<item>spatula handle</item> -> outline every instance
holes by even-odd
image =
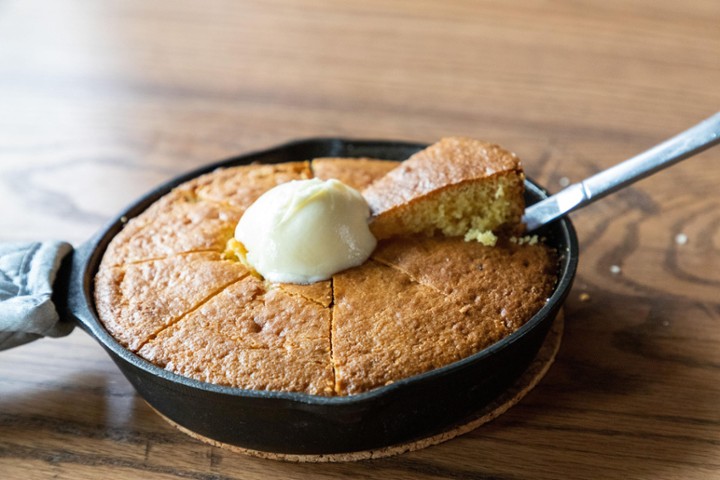
[[[527,208],[523,220],[530,232],[568,213],[591,203],[603,197],[654,173],[720,143],[720,111],[705,120],[685,131],[646,151],[608,169],[598,173],[578,183],[571,185],[558,193],[542,201]]]

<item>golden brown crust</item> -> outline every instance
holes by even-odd
[[[140,355],[157,364],[182,375],[208,382],[259,390],[279,390],[304,392],[321,395],[333,394],[333,374],[330,358],[330,340],[328,335],[330,323],[330,311],[320,305],[286,293],[277,287],[266,290],[262,282],[253,276],[248,276],[224,290],[180,321],[165,329],[139,351]]]
[[[519,159],[512,153],[493,144],[462,137],[447,137],[415,154],[396,168],[367,188],[363,193],[370,205],[373,212],[382,212],[413,201],[419,196],[444,188],[471,180],[486,178],[504,172],[514,172],[520,169]]]
[[[125,226],[112,240],[103,258],[101,269],[124,264],[166,257],[182,253],[205,251],[222,252],[228,240],[233,236],[235,224],[239,221],[242,211],[226,205],[200,200],[191,189],[177,188],[153,205],[142,215],[131,220]]]
[[[512,153],[496,145],[462,137],[447,137],[415,154],[395,169],[371,184],[362,192],[370,207],[373,218],[371,225],[372,233],[379,239],[389,238],[393,236],[420,233],[433,234],[436,230],[451,236],[463,235],[471,228],[495,230],[505,225],[519,225],[524,205],[524,178],[519,159]],[[484,222],[484,218],[490,218],[491,222]],[[482,221],[475,222],[474,217]]]
[[[286,291],[287,293],[301,296],[326,308],[330,306],[332,302],[332,288],[331,281],[327,280],[306,285],[298,284],[279,284],[279,287]]]
[[[375,181],[379,179],[398,166],[400,162],[367,158],[341,158],[326,157],[313,159],[311,165],[314,176],[323,180],[332,179],[336,179],[355,189],[361,191]]]
[[[95,277],[95,297],[98,314],[107,329],[118,341],[129,349],[135,351],[156,334],[185,315],[229,284],[247,275],[249,271],[239,263],[223,261],[218,253],[196,253],[101,270]]]
[[[505,334],[513,332],[543,306],[555,287],[557,271],[557,258],[555,252],[543,244],[521,245],[505,240],[492,248],[475,242],[466,242],[459,238],[417,236],[388,240],[380,243],[372,256],[373,260],[398,269],[417,282],[427,286],[460,303],[464,311],[471,312],[479,318],[494,319]]]
[[[359,267],[334,276],[333,341],[333,357],[336,369],[336,390],[338,394],[355,394],[442,366],[460,359],[481,347],[472,343],[478,338],[482,338],[482,344],[498,338],[491,324],[479,325],[477,338],[468,339],[460,304],[451,301],[435,290],[413,281],[399,270],[370,261]]]
[[[199,198],[230,205],[243,211],[251,205],[264,192],[282,183],[294,180],[299,180],[312,178],[312,173],[309,161],[275,164],[255,164],[219,169],[187,183],[188,187],[193,189]]]
[[[309,162],[293,162],[275,165],[246,165],[220,169],[182,184],[152,205],[141,215],[131,220],[113,239],[104,256],[101,268],[165,257],[180,253],[200,251],[223,251],[228,240],[233,236],[235,226],[244,212],[261,194],[280,183],[312,177]]]
[[[516,245],[509,243],[495,247],[488,247],[456,238],[438,237],[399,238],[381,243],[370,261],[360,267],[334,275],[333,340],[333,356],[336,366],[336,389],[339,394],[352,394],[439,367],[470,355],[512,333],[544,305],[554,286],[556,260],[551,251],[542,245]]]

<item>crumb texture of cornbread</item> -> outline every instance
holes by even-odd
[[[519,231],[524,207],[524,176],[520,162],[516,155],[496,145],[462,137],[447,137],[417,153],[384,176],[372,183],[362,193],[370,205],[372,216],[371,231],[379,239],[415,233],[431,235],[438,232],[448,236],[464,236],[471,230],[476,232]]]
[[[95,306],[101,321],[120,344],[163,369],[201,381],[247,389],[289,391],[328,396],[358,394],[450,363],[473,354],[513,332],[539,310],[552,292],[556,276],[555,252],[541,244],[512,243],[501,237],[493,248],[455,236],[405,234],[381,241],[370,259],[360,266],[335,274],[331,280],[307,285],[273,284],[264,280],[242,263],[232,247],[234,227],[245,209],[264,192],[278,184],[307,177],[336,178],[358,189],[371,188],[380,200],[382,183],[390,200],[400,195],[394,182],[381,183],[399,169],[399,163],[372,159],[324,159],[273,165],[248,165],[217,170],[182,184],[127,223],[109,245],[95,279]],[[496,180],[518,162],[495,153],[485,170],[496,195],[500,184],[506,194],[516,187]],[[406,211],[422,211],[424,199]],[[447,182],[461,173],[445,172]]]

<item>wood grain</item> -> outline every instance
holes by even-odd
[[[11,0],[0,5],[0,241],[60,238],[80,244],[122,207],[163,180],[214,160],[308,135],[431,141],[450,133],[495,141],[520,154],[529,175],[555,191],[565,179],[577,181],[634,154],[714,113],[720,104],[720,3],[714,0],[672,1],[460,1],[330,2],[322,0],[111,2]],[[541,384],[516,407],[490,424],[445,444],[394,458],[338,465],[297,465],[250,458],[201,444],[169,427],[139,398],[99,346],[80,330],[63,339],[43,340],[0,354],[0,477],[9,479],[80,478],[393,478],[598,479],[720,478],[720,196],[720,150],[715,148],[573,214],[583,251],[577,281],[566,306],[566,335],[555,364]]]

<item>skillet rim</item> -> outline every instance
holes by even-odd
[[[562,244],[567,243],[565,250],[557,252],[562,261],[557,284],[544,306],[516,331],[499,341],[474,354],[444,366],[357,394],[341,396],[324,396],[295,392],[245,389],[208,383],[170,372],[146,360],[127,349],[106,331],[98,317],[94,305],[94,278],[103,255],[110,241],[128,220],[140,214],[159,198],[180,184],[218,168],[249,164],[261,158],[282,154],[292,155],[293,150],[313,148],[322,150],[322,154],[307,158],[286,158],[281,161],[299,161],[313,158],[338,156],[356,158],[367,155],[353,155],[353,151],[376,147],[417,151],[428,146],[424,143],[390,140],[372,140],[337,137],[311,137],[291,141],[267,148],[248,152],[208,164],[179,175],[156,187],[134,201],[103,226],[98,233],[78,248],[73,255],[68,304],[70,313],[86,331],[108,351],[146,373],[163,379],[180,389],[194,389],[205,393],[257,399],[273,399],[307,405],[328,406],[353,406],[381,400],[399,390],[423,383],[428,379],[446,376],[489,358],[504,350],[531,332],[562,305],[572,286],[578,262],[579,248],[575,229],[568,218],[562,218],[545,227],[540,233],[558,228]],[[548,196],[548,191],[527,177],[525,183],[526,191],[538,200]]]

